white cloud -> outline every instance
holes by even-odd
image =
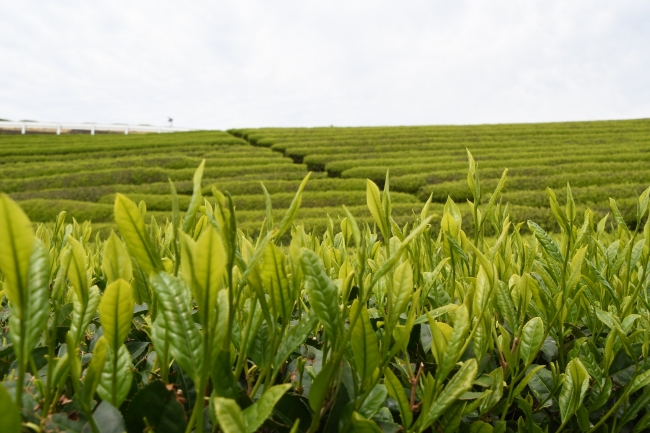
[[[5,2],[0,4],[0,117],[15,119],[144,123],[163,124],[167,115],[175,117],[177,126],[216,128],[248,126],[373,125],[511,122],[650,117],[650,86],[647,77],[650,66],[650,3],[646,1],[411,1],[243,1],[199,2],[144,1],[134,2],[37,1]]]

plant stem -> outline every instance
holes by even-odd
[[[22,398],[24,385],[25,373],[25,368],[24,364],[21,359],[18,366],[16,389],[16,404],[19,410],[23,409],[22,408]]]

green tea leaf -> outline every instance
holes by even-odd
[[[353,412],[352,417],[352,425],[355,432],[362,433],[383,433],[383,430],[380,429],[374,421],[365,418],[357,412]]]
[[[237,403],[231,399],[219,397],[214,397],[213,403],[220,429],[225,433],[247,433],[247,428],[243,413]]]
[[[563,423],[567,421],[578,409],[582,402],[588,389],[590,377],[582,362],[578,358],[574,358],[567,365],[563,384],[559,399],[561,418]]]
[[[291,384],[284,384],[271,387],[264,391],[260,399],[245,409],[242,414],[245,422],[247,433],[253,433],[259,428],[270,415],[273,409],[282,396],[291,388]]]
[[[308,315],[302,318],[298,324],[289,328],[289,330],[286,335],[282,340],[274,358],[274,368],[279,369],[289,357],[300,345],[304,343],[307,338],[313,330],[318,321],[318,319],[311,309]]]
[[[376,384],[370,391],[366,399],[363,404],[359,409],[359,413],[365,417],[368,418],[372,417],[385,403],[387,395],[387,386],[380,384]]]
[[[454,326],[443,357],[436,373],[436,380],[440,382],[445,380],[446,378],[453,369],[460,359],[462,355],[461,351],[466,341],[469,328],[469,317],[467,308],[464,304],[454,311]]]
[[[105,337],[100,337],[95,346],[92,358],[87,369],[84,382],[84,386],[82,390],[82,398],[88,406],[93,401],[94,395],[101,379],[102,372],[104,368],[108,351],[109,349],[107,341]]]
[[[133,277],[133,272],[131,259],[126,248],[120,239],[116,236],[114,232],[111,232],[111,235],[104,245],[103,254],[102,267],[108,284],[120,278],[128,282],[130,282]]]
[[[581,276],[581,270],[584,259],[585,258],[588,246],[585,246],[576,252],[573,259],[571,260],[568,272],[569,274],[567,280],[566,286],[567,290],[571,290],[579,281]]]
[[[193,378],[197,378],[202,370],[203,348],[201,336],[192,317],[182,280],[163,272],[155,272],[150,278],[160,306],[160,311],[165,317],[166,330],[170,345],[171,353],[184,371]]]
[[[107,401],[102,401],[96,408],[93,414],[94,419],[98,426],[101,426],[101,433],[123,433],[126,431],[123,417],[121,411]],[[90,430],[86,426],[83,431]]]
[[[131,286],[121,278],[107,285],[99,307],[99,313],[101,322],[104,332],[104,336],[112,351],[116,352],[121,345],[123,345],[130,330],[134,304],[133,293]]]
[[[12,305],[19,309],[25,306],[22,296],[27,290],[29,266],[35,240],[31,222],[19,206],[6,194],[0,192],[0,239],[4,240],[0,244],[0,269],[4,277],[4,288],[5,294]]]
[[[298,189],[295,195],[280,224],[277,234],[275,235],[276,239],[282,238],[280,237],[289,230],[298,211],[302,202],[302,197],[303,191],[311,175],[310,171],[305,177],[300,184]]]
[[[269,244],[264,255],[264,260],[262,266],[262,280],[266,288],[270,291],[272,303],[272,307],[276,318],[281,317],[286,322],[291,316],[294,304],[294,298],[291,292],[290,284],[285,271],[286,266],[284,253],[275,244]]]
[[[609,198],[610,209],[612,210],[612,213],[618,225],[628,233],[628,236],[630,233],[629,228],[628,228],[626,223],[617,205],[615,200],[613,198]]]
[[[367,383],[372,377],[379,364],[380,357],[379,353],[378,340],[370,322],[367,307],[360,305],[356,299],[352,306],[352,315],[360,314],[359,318],[356,322],[353,329],[350,342],[354,356],[355,366],[362,383],[363,384]]]
[[[558,263],[562,263],[562,256],[560,252],[559,248],[555,242],[539,225],[532,221],[528,221],[528,225],[530,229],[538,240],[540,244],[548,254],[552,258]]]
[[[336,342],[340,325],[340,313],[338,301],[338,291],[332,280],[328,277],[321,265],[317,255],[312,251],[303,248],[302,253],[302,265],[306,280],[305,285],[311,306],[314,310],[319,320],[323,325],[327,333],[333,344]]]
[[[339,366],[331,362],[327,362],[313,381],[311,387],[309,395],[309,405],[314,413],[319,413],[324,403],[326,396],[330,390],[329,386],[334,373]]]
[[[525,388],[531,380],[535,376],[537,372],[545,367],[544,365],[536,365],[538,366],[531,365],[528,369],[526,375],[517,385],[514,391],[513,395],[518,396]]]
[[[192,291],[198,306],[201,323],[207,326],[214,313],[216,307],[217,293],[222,286],[227,260],[226,252],[221,237],[214,228],[210,226],[203,230],[196,243],[191,255],[186,253],[187,247],[183,246],[183,260],[187,257],[191,264],[193,275]],[[184,235],[181,239],[182,245],[195,245]],[[183,272],[188,272],[186,265],[183,261]]]
[[[202,201],[202,193],[201,182],[205,164],[205,160],[202,160],[193,177],[193,192],[188,209],[183,220],[182,229],[184,233],[191,233],[191,229],[193,229],[196,220],[196,216]]]
[[[120,406],[128,394],[131,387],[132,375],[132,369],[133,367],[130,354],[126,347],[122,344],[115,352],[109,348],[106,353],[106,357],[101,376],[97,389],[97,394],[104,400],[109,402],[116,407]]]
[[[413,272],[409,262],[405,261],[395,269],[393,276],[393,285],[389,287],[387,299],[388,307],[388,324],[387,328],[389,333],[398,321],[400,315],[405,311],[413,293],[414,286],[413,281]]]
[[[21,433],[22,421],[20,412],[17,407],[13,402],[10,395],[2,384],[0,382],[0,431],[8,433]],[[2,199],[0,196],[0,203]]]
[[[367,189],[366,187],[367,205],[373,218],[380,230],[386,242],[389,240],[390,236],[389,228],[384,218],[384,214],[379,189],[376,184],[369,179],[366,180]]]
[[[544,325],[542,319],[539,317],[535,317],[524,325],[519,348],[519,356],[526,366],[534,359],[538,352],[538,348],[540,348],[544,337]]]
[[[49,316],[49,275],[50,269],[48,252],[41,240],[37,240],[32,243],[32,251],[26,271],[26,285],[16,294],[13,289],[8,289],[9,285],[3,285],[7,288],[5,292],[10,301],[12,310],[9,319],[9,335],[13,343],[14,352],[22,365],[26,366],[31,356],[33,350],[38,343]],[[15,295],[19,295],[16,300]],[[0,241],[0,245],[4,242]]]
[[[69,332],[74,342],[79,343],[95,314],[101,299],[98,286],[93,286],[88,290],[87,299],[87,304],[85,305],[77,299],[75,294],[74,296],[73,311],[70,329]]]
[[[115,217],[115,221],[131,255],[137,260],[139,266],[147,275],[154,271],[163,269],[162,262],[158,253],[146,229],[143,217],[136,205],[126,197],[118,193],[116,196],[114,209]]]
[[[409,402],[404,389],[400,381],[391,370],[387,368],[384,371],[385,378],[384,383],[391,398],[396,400],[404,428],[407,430],[410,428],[412,421],[412,417],[413,417]]]
[[[419,428],[419,432],[422,432],[430,426],[463,394],[471,388],[478,370],[476,359],[472,358],[465,362],[458,372],[452,378],[447,384],[443,390],[432,403],[427,413],[422,415],[423,421]]]

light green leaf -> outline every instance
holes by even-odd
[[[284,384],[271,387],[264,391],[260,399],[244,410],[242,415],[245,422],[247,433],[253,433],[258,429],[271,414],[272,410],[283,395],[291,388],[292,384]]]
[[[479,267],[476,279],[475,290],[472,302],[472,317],[478,317],[480,321],[484,314],[489,301],[492,291],[491,289],[492,281],[489,276],[489,273],[482,264]],[[493,267],[489,264],[491,269]]]
[[[405,261],[395,269],[393,276],[393,285],[389,287],[387,299],[388,303],[388,321],[387,332],[391,332],[392,329],[398,321],[400,315],[405,311],[413,293],[414,286],[413,283],[413,272],[409,262]]]
[[[490,285],[496,283],[496,277],[495,268],[493,262],[487,257],[475,246],[470,242],[469,244],[475,255],[480,265],[484,270],[487,281]],[[480,273],[480,267],[479,270]]]
[[[82,244],[71,236],[68,236],[67,240],[68,248],[62,255],[61,260],[61,266],[66,269],[66,275],[79,301],[84,307],[88,302],[88,292],[90,285],[87,271],[88,266],[86,253]]]
[[[87,369],[84,381],[84,386],[82,390],[82,400],[89,406],[93,400],[95,393],[99,384],[109,348],[105,337],[101,336],[97,341],[94,348],[91,360]]]
[[[10,303],[16,308],[22,308],[25,304],[22,297],[27,291],[28,277],[28,270],[35,240],[31,222],[19,206],[7,194],[0,193],[0,240],[0,270],[4,276],[4,291]]]
[[[247,433],[247,428],[245,419],[241,410],[237,403],[231,399],[219,397],[215,397],[213,400],[213,404],[220,429],[225,433]]]
[[[8,433],[21,433],[22,421],[20,412],[17,407],[12,401],[11,397],[1,382],[0,385],[0,431]]]
[[[131,255],[136,259],[141,269],[148,275],[153,271],[163,269],[162,261],[146,229],[143,217],[135,203],[123,195],[117,193],[114,207],[115,221]]]
[[[464,304],[454,311],[454,325],[453,330],[447,345],[446,350],[438,369],[436,372],[436,380],[440,382],[445,380],[446,378],[453,369],[460,359],[462,355],[461,351],[466,341],[469,328],[469,317],[467,308]]]
[[[286,323],[291,317],[294,304],[294,298],[291,292],[290,284],[285,271],[286,267],[285,256],[281,249],[273,244],[269,244],[266,249],[262,266],[261,275],[264,286],[269,290],[271,297],[271,305],[276,318],[281,317]]]
[[[629,236],[630,232],[629,229],[626,224],[624,219],[617,205],[615,200],[613,198],[609,198],[610,209],[611,209],[614,217],[618,225],[624,229],[628,234]]]
[[[105,337],[109,346],[113,352],[117,351],[120,346],[123,345],[130,330],[134,306],[133,291],[129,283],[122,279],[118,279],[107,286],[104,292],[99,308],[99,314]]]
[[[374,421],[365,418],[357,412],[353,412],[352,417],[352,424],[354,432],[361,433],[384,433],[377,425]]]
[[[294,350],[295,350],[302,344],[303,344],[318,322],[318,319],[312,309],[308,314],[302,318],[297,325],[290,327],[286,335],[282,340],[274,358],[274,369],[280,369],[284,363]]]
[[[368,396],[359,410],[359,413],[365,417],[368,418],[372,417],[379,409],[385,405],[387,394],[387,386],[380,384],[373,387],[370,391]]]
[[[338,301],[338,290],[331,279],[327,275],[321,265],[318,257],[313,251],[302,248],[302,265],[306,280],[305,285],[311,306],[314,310],[333,344],[336,342],[340,325],[340,313]]]
[[[196,243],[187,234],[181,234],[181,244],[183,276],[188,283],[198,307],[200,322],[206,327],[213,323],[217,298],[217,293],[222,287],[227,260],[226,253],[221,237],[213,226],[208,226],[201,233]]]
[[[492,208],[498,199],[501,192],[505,185],[506,179],[507,179],[508,169],[506,168],[503,172],[501,177],[483,213],[484,216],[481,219],[480,223],[482,224],[485,220],[485,218],[489,215]]]
[[[49,256],[46,247],[39,239],[32,243],[32,251],[26,271],[26,285],[17,293],[10,289],[8,284],[4,284],[6,294],[10,301],[12,309],[9,319],[9,334],[13,343],[14,350],[19,362],[26,366],[31,356],[32,351],[39,341],[41,334],[49,316]],[[14,303],[9,296],[10,292],[12,297],[17,294],[18,298],[14,298]],[[0,240],[0,250],[4,242]]]
[[[353,238],[355,243],[355,247],[359,248],[361,244],[361,234],[357,223],[356,220],[349,210],[348,210],[346,206],[343,206],[345,212],[347,216],[348,221],[352,229]]]
[[[367,179],[366,184],[367,186],[366,191],[367,205],[373,218],[380,230],[386,241],[387,242],[390,237],[389,230],[383,216],[383,211],[379,189],[375,183],[369,179]]]
[[[629,389],[628,394],[632,394],[640,389],[650,385],[650,370],[647,370],[635,377]]]
[[[276,235],[275,234],[275,238],[278,239],[285,233],[289,230],[298,211],[302,201],[302,195],[308,181],[311,175],[311,172],[309,172],[302,181],[294,197],[281,222],[280,221],[280,226]]]
[[[127,348],[122,344],[117,351],[117,354],[109,348],[106,352],[106,357],[101,376],[97,389],[97,394],[104,400],[109,401],[114,407],[119,407],[127,396],[131,386],[133,365],[132,364],[131,356]]]
[[[544,337],[544,325],[542,319],[539,317],[535,317],[524,325],[519,348],[519,354],[520,358],[524,363],[526,365],[530,363],[538,353],[538,349],[541,348],[542,340]]]
[[[423,422],[419,427],[420,432],[424,431],[430,426],[463,394],[471,388],[476,376],[478,369],[476,359],[472,358],[466,361],[460,369],[447,384],[443,390],[432,403],[427,413],[423,415]]]
[[[194,226],[196,218],[196,216],[202,201],[201,182],[205,164],[205,160],[202,160],[193,177],[193,194],[187,211],[183,220],[182,229],[184,233],[190,233]]]
[[[104,245],[102,261],[102,267],[108,284],[120,278],[128,282],[130,282],[133,277],[133,272],[131,259],[126,248],[121,240],[116,236],[114,232],[111,232],[111,235]]]
[[[562,422],[566,422],[577,410],[583,401],[589,385],[590,376],[579,358],[574,358],[569,363],[566,368],[564,380],[559,398],[559,402]]]
[[[538,240],[540,244],[551,258],[552,258],[558,263],[562,263],[562,256],[559,249],[557,245],[553,240],[538,224],[534,222],[529,220],[527,223],[530,229]]]
[[[359,375],[362,384],[368,383],[379,364],[380,357],[379,355],[378,340],[370,322],[367,307],[360,305],[356,299],[352,306],[351,314],[355,315],[360,313],[360,317],[356,322],[353,329],[350,342],[354,356],[356,370]]]
[[[328,361],[323,367],[314,380],[313,380],[309,395],[309,405],[314,413],[319,413],[324,403],[325,398],[327,394],[333,374],[341,366],[333,364],[329,359]]]
[[[428,216],[419,226],[412,230],[406,238],[402,242],[397,250],[393,252],[390,258],[384,262],[380,268],[374,274],[369,287],[374,287],[375,284],[399,262],[404,252],[412,241],[419,236],[421,232],[428,228],[430,222],[433,218],[433,216]]]
[[[227,290],[220,290],[217,295],[217,316],[216,325],[213,332],[212,359],[216,359],[220,350],[224,349],[223,345],[228,329],[229,311],[230,309]]]
[[[499,366],[493,371],[489,375],[493,380],[489,390],[491,391],[487,397],[483,399],[480,406],[481,414],[485,414],[495,406],[501,399],[503,395],[503,369]]]
[[[183,281],[164,272],[156,272],[150,276],[152,285],[160,306],[159,314],[164,314],[167,336],[169,340],[171,352],[180,366],[193,379],[197,378],[202,370],[203,350],[201,335],[192,317]]]
[[[385,378],[384,383],[391,398],[397,401],[399,411],[405,429],[408,430],[411,425],[413,415],[404,389],[400,381],[390,369],[386,368],[384,372]]]
[[[539,365],[534,367],[531,365],[527,371],[528,371],[527,375],[518,383],[514,391],[513,395],[516,397],[524,390],[526,386],[530,381],[536,374],[537,372],[545,367],[544,365]]]
[[[471,425],[469,431],[471,433],[493,433],[493,426],[485,422],[478,420],[479,421],[474,421]]]
[[[585,246],[577,251],[574,257],[571,261],[569,268],[569,274],[567,280],[566,286],[567,290],[571,290],[579,281],[581,277],[581,270],[582,266],[588,247],[589,246]]]
[[[73,310],[72,319],[69,332],[75,344],[79,344],[84,333],[88,327],[96,312],[101,298],[99,288],[95,285],[88,290],[87,299],[87,304],[83,305],[78,299],[75,294],[73,297]]]
[[[562,208],[558,204],[556,196],[554,192],[551,188],[547,188],[547,192],[549,195],[550,205],[552,213],[554,214],[561,228],[566,232],[570,233],[571,227],[568,221],[567,216]]]

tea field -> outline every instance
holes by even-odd
[[[453,127],[268,129],[129,136],[0,136],[0,433],[255,433],[400,433],[489,433],[600,432],[637,433],[650,430],[650,191],[646,165],[648,121]]]
[[[569,182],[579,210],[589,207],[600,217],[609,212],[608,197],[617,197],[622,214],[628,223],[634,224],[634,197],[650,183],[650,120],[503,125],[340,128],[271,128],[142,135],[0,135],[0,190],[18,201],[33,221],[52,222],[60,210],[66,209],[69,216],[112,227],[112,204],[116,192],[122,192],[138,202],[145,201],[150,214],[164,221],[171,213],[169,178],[175,182],[181,208],[190,202],[193,170],[205,159],[203,191],[210,201],[212,186],[232,194],[242,229],[257,233],[265,215],[265,196],[260,182],[267,188],[277,218],[287,208],[301,180],[312,170],[297,219],[307,227],[323,231],[328,225],[328,215],[335,222],[341,218],[343,203],[357,214],[361,222],[371,222],[365,199],[365,179],[371,179],[382,186],[389,169],[394,219],[402,225],[431,197],[430,211],[439,222],[443,204],[449,195],[465,211],[466,200],[472,197],[466,181],[467,149],[471,151],[479,165],[486,198],[494,188],[506,167],[509,172],[500,202],[509,204],[513,221],[536,220],[545,228],[556,232],[559,228],[548,207],[547,187],[561,189]]]
[[[502,201],[511,204],[511,213],[515,221],[535,220],[546,228],[557,230],[557,225],[548,208],[547,186],[558,190],[570,183],[575,200],[582,210],[586,205],[603,217],[609,210],[608,197],[616,197],[626,222],[633,223],[636,210],[634,198],[650,184],[650,120],[644,120],[503,125],[349,128],[276,128],[231,130],[234,135],[245,138],[254,145],[278,151],[313,170],[326,172],[329,177],[348,179],[370,179],[381,185],[389,169],[391,190],[414,195],[423,202],[431,196],[434,203],[444,203],[449,196],[461,205],[473,197],[466,181],[467,159],[466,149],[470,150],[479,165],[485,192],[490,193],[496,186],[505,168],[509,170]]]
[[[148,213],[162,220],[171,216],[171,201],[169,179],[175,182],[181,208],[187,207],[192,191],[192,176],[198,165],[205,159],[203,190],[207,198],[213,186],[232,194],[243,230],[258,230],[265,214],[265,198],[262,181],[278,213],[287,208],[301,181],[308,173],[306,165],[294,163],[292,159],[270,149],[256,147],[225,132],[211,131],[168,134],[134,135],[82,135],[0,135],[0,190],[18,201],[32,220],[42,222],[54,221],[61,209],[79,221],[91,220],[95,223],[110,223],[112,219],[112,205],[117,191],[127,194],[134,200],[146,202]],[[362,219],[370,216],[365,205],[365,179],[334,179],[321,172],[310,176],[299,217],[307,226],[326,227],[328,214],[336,219],[344,204],[359,212]],[[408,193],[394,193],[393,198],[396,217],[412,215],[413,206],[421,207],[419,199]]]

